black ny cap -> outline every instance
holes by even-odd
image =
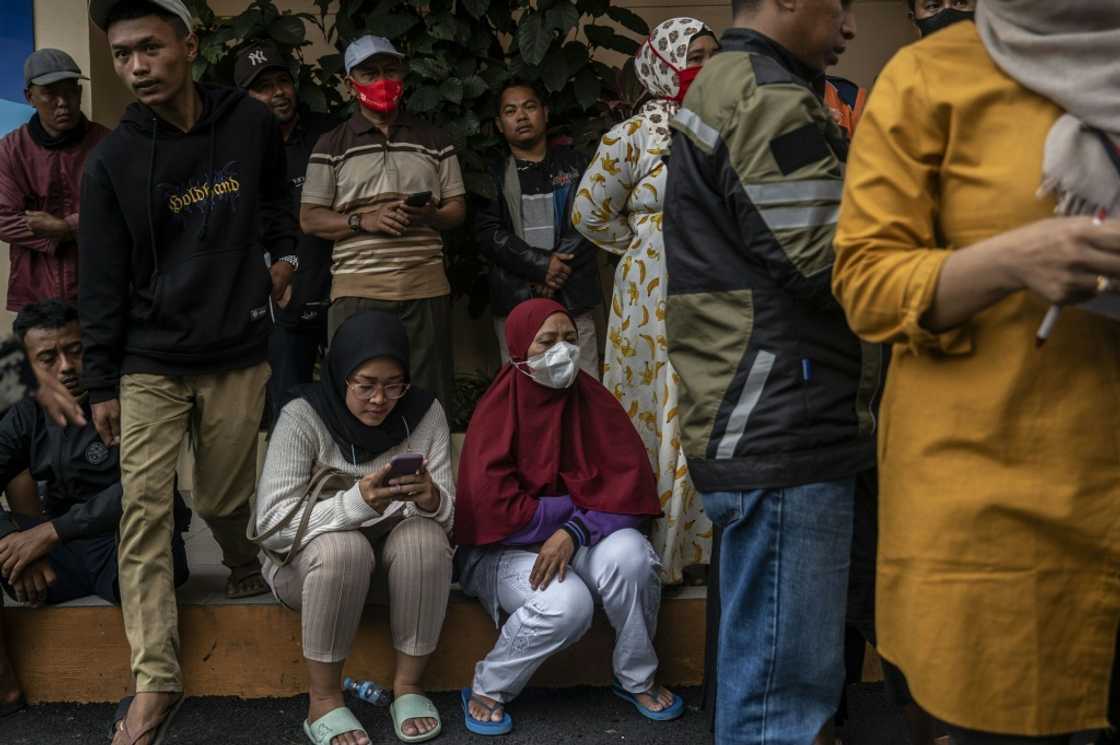
[[[275,45],[269,42],[263,42],[247,47],[239,52],[236,60],[234,72],[234,81],[237,87],[243,89],[249,88],[258,75],[268,69],[281,69],[291,74],[291,68],[288,62]]]

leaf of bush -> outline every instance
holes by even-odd
[[[568,70],[572,73],[576,72],[586,64],[588,60],[588,49],[583,43],[576,41],[570,41],[562,47]]]
[[[487,92],[491,88],[481,76],[473,75],[463,79],[463,99],[472,99],[477,98]]]
[[[569,72],[565,55],[561,49],[554,49],[548,55],[542,67],[541,79],[550,92],[557,92],[563,89],[568,80]]]
[[[579,21],[580,14],[576,6],[567,0],[563,0],[559,4],[548,10],[545,16],[545,25],[547,29],[558,32],[561,36],[565,36]]]
[[[553,32],[545,27],[540,13],[527,13],[528,18],[523,18],[518,29],[518,45],[522,58],[531,65],[539,65],[545,57],[551,44]]]
[[[589,24],[584,26],[583,30],[590,44],[608,48],[615,34],[614,30],[610,27],[593,24]]]
[[[322,56],[318,61],[319,66],[326,72],[336,74],[341,73],[344,69],[344,59],[342,54],[335,53]]]
[[[461,0],[461,4],[467,11],[470,15],[476,19],[480,19],[488,11],[490,4],[490,0]]]
[[[435,38],[443,40],[451,41],[455,40],[458,29],[455,17],[450,13],[439,13],[428,16],[428,25],[430,32]]]
[[[456,78],[449,78],[442,83],[440,87],[440,91],[444,99],[456,104],[461,104],[463,97],[463,85],[462,81]]]
[[[617,34],[613,34],[609,44],[604,45],[609,49],[616,51],[628,56],[635,55],[641,46],[638,42],[629,37]]]
[[[601,82],[590,67],[585,67],[575,76],[574,86],[576,97],[581,107],[585,110],[594,105],[598,100],[601,89]]]
[[[444,80],[448,75],[450,70],[447,64],[442,60],[435,57],[416,57],[411,60],[410,65],[410,70],[426,78],[436,80]]]
[[[412,15],[398,14],[375,15],[371,14],[366,17],[366,27],[374,34],[386,37],[391,40],[397,39],[417,25],[421,20],[417,17]]]
[[[577,0],[577,5],[581,13],[597,17],[605,14],[610,6],[610,0]]]
[[[607,9],[608,17],[630,30],[643,36],[648,36],[650,32],[648,24],[641,16],[626,8],[618,6],[612,6]]]
[[[301,45],[305,39],[306,29],[304,23],[300,18],[290,15],[282,15],[273,20],[268,29],[269,36],[281,45],[295,47]]]
[[[443,99],[441,91],[439,87],[431,85],[424,85],[417,89],[410,97],[408,103],[408,109],[413,112],[422,113],[433,111],[439,106]]]

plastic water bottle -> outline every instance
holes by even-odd
[[[384,707],[391,703],[392,697],[390,692],[372,681],[355,681],[349,677],[343,679],[343,690],[372,705]]]

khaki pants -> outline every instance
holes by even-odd
[[[286,565],[277,570],[272,580],[275,595],[286,607],[301,611],[303,655],[310,660],[331,664],[349,657],[369,590],[373,587],[376,599],[388,601],[393,648],[411,656],[427,656],[436,649],[446,612],[452,572],[451,548],[446,534],[435,521],[416,515],[399,522],[375,548],[364,533],[357,530],[323,533],[312,540]]]
[[[131,663],[138,692],[183,691],[182,677],[178,657],[179,640],[171,552],[173,521],[173,490],[180,449],[184,436],[189,434],[195,456],[192,503],[196,515],[206,521],[223,552],[223,563],[232,568],[256,561],[257,548],[244,536],[256,477],[256,447],[269,371],[267,363],[224,373],[174,377],[149,374],[123,375],[120,390],[122,432],[120,458],[123,493],[119,554],[119,580],[123,618],[132,653]]]
[[[450,295],[405,301],[387,301],[368,298],[342,297],[333,301],[328,312],[328,344],[344,321],[358,313],[369,309],[395,314],[405,326],[410,345],[411,380],[416,386],[435,395],[445,410],[449,413],[454,385],[454,367],[450,323]]]

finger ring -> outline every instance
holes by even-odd
[[[1113,288],[1113,281],[1109,278],[1103,275],[1098,275],[1096,279],[1096,290],[1097,294],[1101,294],[1111,292]]]

